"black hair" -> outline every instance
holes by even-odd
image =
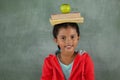
[[[80,34],[79,27],[77,23],[65,22],[67,23],[63,23],[54,25],[53,30],[53,37],[57,39],[57,34],[58,36],[59,31],[61,28],[65,28],[65,29],[69,27],[71,27],[75,29],[77,33],[78,36],[80,36]],[[58,44],[58,51],[56,51],[56,56],[59,52],[60,54],[60,46]]]
[[[64,28],[72,27],[72,28],[76,29],[76,31],[79,37],[80,35],[80,33],[78,24],[76,23],[67,22],[67,23],[56,24],[53,29],[53,37],[57,39],[57,34],[58,36],[59,29]]]

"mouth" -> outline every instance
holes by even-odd
[[[74,46],[72,45],[66,45],[65,47],[66,49],[70,49]]]

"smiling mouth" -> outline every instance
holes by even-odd
[[[70,49],[74,46],[72,45],[69,45],[65,46],[65,48]]]

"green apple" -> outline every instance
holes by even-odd
[[[64,13],[70,13],[71,9],[71,8],[69,4],[62,4],[60,7],[61,12]]]

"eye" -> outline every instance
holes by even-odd
[[[63,36],[60,38],[63,40],[67,39]]]
[[[72,34],[71,39],[74,39],[76,37],[73,35]]]

